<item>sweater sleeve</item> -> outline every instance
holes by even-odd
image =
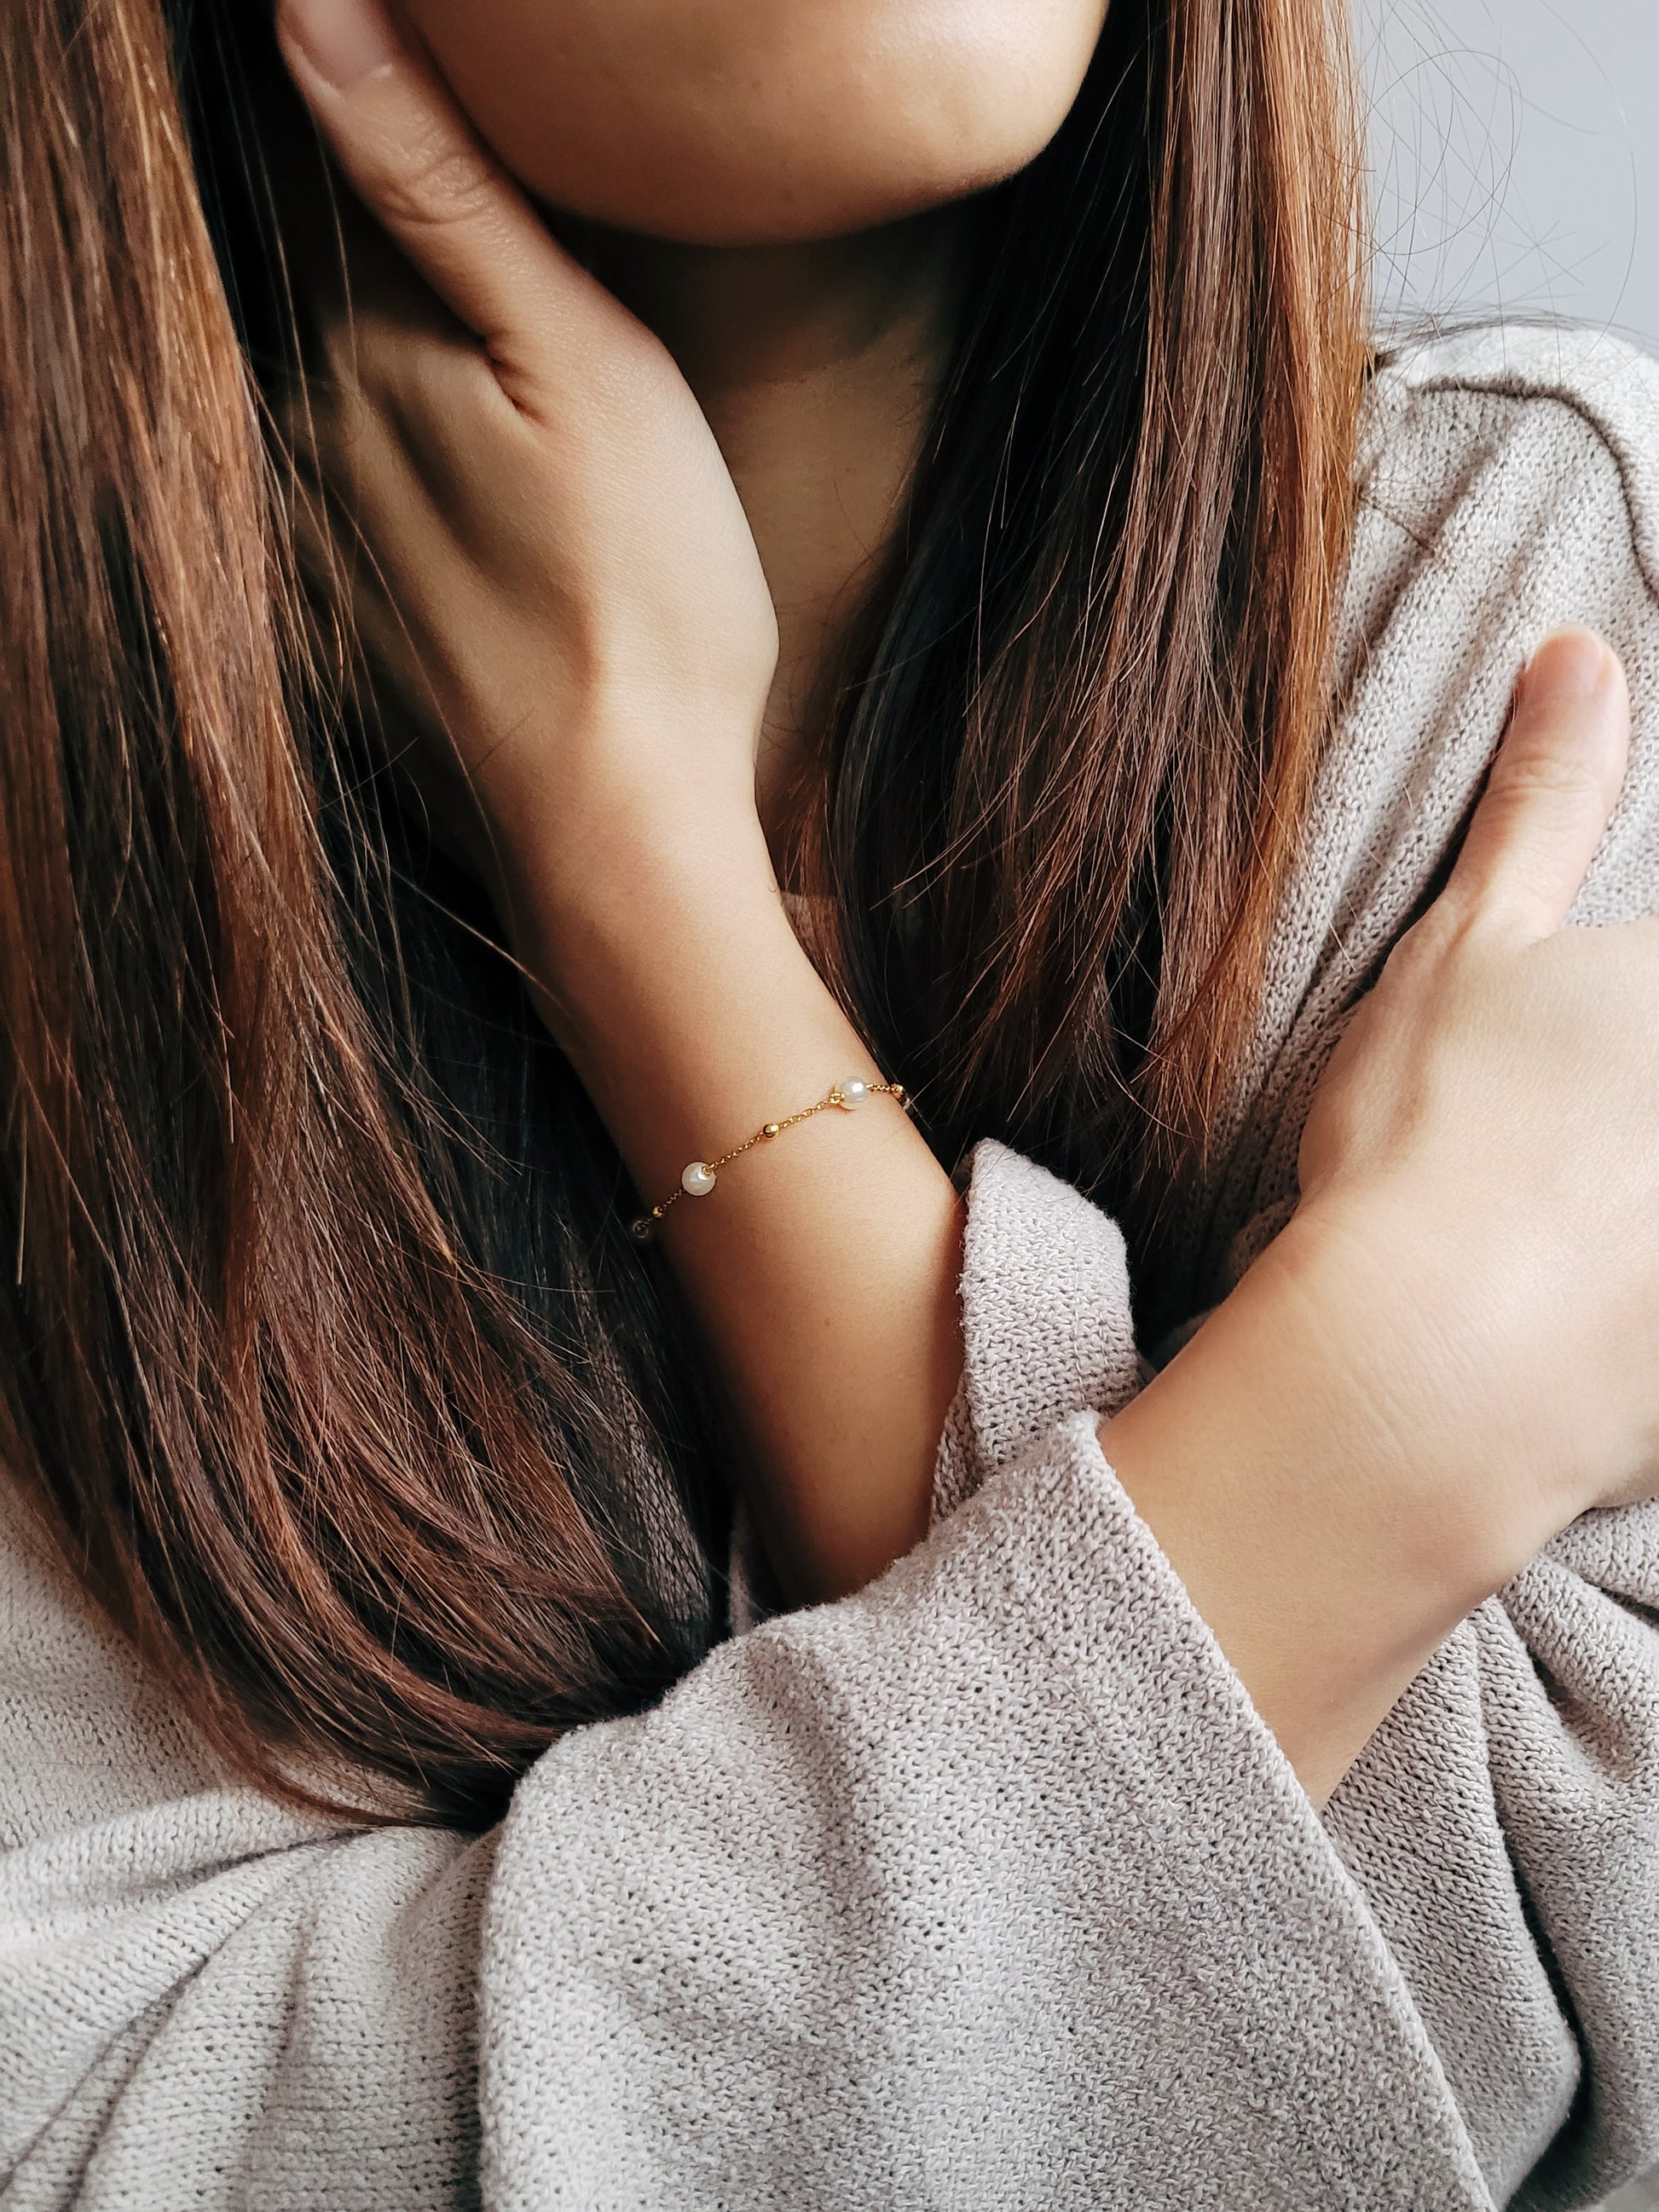
[[[1659,1505],[1589,1515],[1451,1637],[1375,1736],[1327,1810],[1326,1832],[1377,1925],[1447,2084],[1492,2203],[1530,2207],[1584,2206],[1659,2163]],[[987,1145],[976,1154],[963,1287],[970,1367],[941,1460],[939,1510],[954,1510],[983,1469],[1029,1464],[1031,1431],[1068,1393],[1109,1413],[1137,1387],[1128,1292],[1116,1231],[1085,1200],[1013,1155]],[[1192,1656],[1178,1663],[1187,1692],[1196,1691],[1203,1672]],[[1296,1911],[1300,1893],[1288,1873],[1279,1906]]]
[[[1491,2200],[1439,2056],[1369,1902],[1100,1452],[1096,1417],[1073,1406],[1124,1368],[1128,1289],[1115,1235],[1073,1196],[1011,1155],[986,1152],[975,1180],[971,1382],[971,1495],[912,1558],[857,1600],[771,1622],[720,1648],[652,1714],[573,1735],[525,1778],[501,1831],[479,1842],[410,1829],[337,1833],[221,1785],[46,1567],[17,1553],[0,1645],[8,1850],[0,1863],[0,2198],[10,2212],[173,2212],[179,2205],[289,2212],[677,2207],[677,2212],[1141,2211],[1150,2204],[1490,2212]],[[1070,1264],[1036,1264],[1069,1223]]]
[[[1382,372],[1374,394],[1338,680],[1338,715],[1301,866],[1274,937],[1261,1034],[1217,1148],[1215,1175],[1183,1226],[1191,1304],[1198,1310],[1229,1289],[1294,1207],[1296,1154],[1310,1099],[1351,1011],[1437,884],[1502,731],[1516,675],[1541,635],[1565,621],[1590,623],[1615,643],[1631,676],[1636,740],[1625,791],[1573,913],[1579,926],[1614,925],[1659,912],[1659,367],[1600,334],[1496,329],[1411,350]],[[1383,1725],[1327,1810],[1327,1830],[1376,1919],[1443,2067],[1493,2200],[1533,2209],[1588,2204],[1659,2161],[1659,1504],[1586,1516],[1453,1636]],[[1044,1389],[1112,1410],[1133,1382],[1127,1305],[1109,1291],[1110,1227],[1070,1194],[1039,1197],[1006,1156],[981,1164],[965,1290],[980,1342],[1018,1346],[1016,1381],[988,1407],[981,1379],[963,1389],[941,1468],[942,1510],[1046,1412]],[[1024,1224],[1038,1222],[1053,1270],[1035,1272]]]
[[[1213,1302],[1276,1231],[1294,1203],[1296,1152],[1310,1096],[1352,1006],[1436,886],[1502,731],[1516,675],[1541,635],[1563,622],[1588,622],[1613,641],[1631,674],[1635,741],[1626,786],[1571,917],[1579,926],[1618,925],[1659,910],[1659,368],[1601,334],[1498,330],[1417,349],[1386,370],[1376,390],[1339,676],[1339,720],[1303,865],[1276,935],[1261,1039],[1189,1238],[1195,1304]],[[1328,1829],[1370,1904],[1443,2062],[1496,2201],[1540,2208],[1587,2204],[1659,2160],[1659,1505],[1588,1516],[1455,1635],[1379,1732],[1327,1811]]]
[[[854,1601],[768,1623],[719,1653],[652,1716],[572,1737],[521,1786],[502,1837],[484,1924],[481,2077],[488,2199],[497,2207],[924,2208],[1366,2207],[1489,2207],[1491,2200],[1440,2062],[1359,1887],[1101,1452],[1094,1413],[1062,1415],[1013,1445],[1031,1412],[1032,1362],[1012,1363],[995,1284],[969,1322],[975,1409],[1012,1449],[915,1556]],[[1078,1340],[1115,1336],[1127,1309],[1121,1261],[1079,1216],[1080,1256],[1103,1267],[1064,1284],[1077,1303],[1006,1314],[1049,1325],[1036,1364],[1063,1394]],[[1033,1168],[988,1149],[974,1182],[980,1237],[1031,1257]],[[1049,1184],[1035,1212],[1050,1223],[1080,1203]]]

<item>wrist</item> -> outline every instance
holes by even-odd
[[[703,958],[739,959],[781,930],[793,942],[751,791],[723,790],[713,781],[643,789],[635,785],[574,794],[558,810],[523,819],[500,859],[495,896],[510,944],[541,991],[559,1011],[555,1025],[564,1042],[608,1028],[618,1013],[617,986],[676,973],[691,985],[688,956],[695,945]]]
[[[1413,1296],[1401,1291],[1392,1261],[1396,1227],[1383,1212],[1311,1210],[1297,1217],[1163,1373],[1102,1431],[1103,1450],[1316,1802],[1326,1799],[1393,1705],[1456,1625],[1506,1583],[1574,1515],[1516,1470],[1502,1443],[1458,1413],[1455,1372],[1435,1372],[1433,1348],[1421,1344]]]
[[[525,898],[513,938],[541,1015],[565,1052],[632,1170],[639,1199],[653,1202],[672,1188],[690,1159],[714,1160],[769,1121],[783,1119],[823,1097],[832,1084],[856,1078],[875,1082],[883,1073],[805,952],[791,923],[757,824],[744,837],[659,838],[649,823],[609,846],[605,866],[617,865],[617,890],[598,884],[579,899]]]
[[[1556,1531],[1498,1441],[1470,1436],[1444,1409],[1452,1390],[1419,1340],[1416,1312],[1389,1263],[1383,1224],[1354,1215],[1297,1213],[1173,1361],[1107,1429],[1108,1455],[1128,1447],[1148,1499],[1156,1506],[1170,1468],[1205,1467],[1206,1511],[1224,1499],[1226,1514],[1310,1529],[1315,1550],[1363,1548],[1378,1574],[1411,1588],[1448,1628],[1498,1588]]]
[[[512,728],[492,735],[481,726],[457,750],[470,762],[465,776],[489,854],[489,888],[520,916],[526,908],[558,920],[601,915],[617,887],[667,861],[750,854],[758,830],[754,771],[760,713],[738,700],[703,696],[683,684],[676,691],[636,674],[630,682],[592,673],[581,685],[558,691]]]
[[[1342,1402],[1367,1405],[1382,1462],[1418,1467],[1463,1535],[1459,1554],[1495,1590],[1598,1499],[1596,1474],[1602,1447],[1582,1423],[1563,1424],[1551,1409],[1579,1401],[1555,1370],[1558,1353],[1549,1333],[1532,1328],[1539,1281],[1559,1272],[1561,1256],[1529,1242],[1525,1221],[1466,1214],[1455,1190],[1439,1194],[1362,1188],[1326,1193],[1299,1207],[1275,1252],[1310,1313],[1326,1317],[1328,1376]]]

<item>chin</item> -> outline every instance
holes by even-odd
[[[1104,20],[1106,0],[404,0],[404,9],[479,130],[532,192],[550,205],[610,227],[673,241],[717,246],[798,244],[846,235],[946,204],[1017,174],[1048,145],[1076,100]]]

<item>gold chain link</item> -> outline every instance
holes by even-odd
[[[691,1163],[686,1173],[697,1167],[710,1177],[710,1188],[718,1173],[763,1144],[775,1140],[787,1131],[831,1109],[854,1111],[854,1102],[849,1101],[845,1086],[837,1083],[821,1100],[781,1120],[766,1123],[745,1140],[714,1161]],[[632,1233],[638,1243],[649,1242],[657,1225],[682,1198],[689,1194],[683,1184],[645,1214],[639,1217],[631,1224]],[[890,1097],[908,1110],[911,1102],[905,1086],[899,1083],[870,1082],[865,1085],[862,1097]]]

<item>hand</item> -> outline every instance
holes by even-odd
[[[1586,1509],[1653,1495],[1659,1480],[1659,1152],[1651,1137],[1659,1086],[1659,925],[1589,932],[1562,927],[1617,797],[1626,763],[1630,720],[1622,671],[1601,642],[1577,633],[1540,651],[1445,891],[1397,949],[1325,1073],[1304,1134],[1302,1200],[1293,1218],[1166,1369],[1103,1430],[1103,1449],[1316,1803],[1324,1803],[1379,1723],[1445,1637]]]
[[[696,842],[710,857],[731,824],[747,867],[765,863],[752,830],[754,750],[778,652],[775,613],[745,518],[713,434],[667,351],[557,244],[376,0],[281,0],[277,27],[292,73],[347,179],[410,265],[335,324],[326,378],[306,394],[312,455],[369,558],[356,563],[354,614],[382,683],[390,666],[410,676],[416,720],[437,748],[420,781],[470,796],[459,842],[508,908],[521,879],[532,876],[541,910],[599,896],[653,840]]]
[[[1479,1465],[1498,1457],[1561,1506],[1560,1514],[1652,1496],[1659,1476],[1659,922],[1597,930],[1563,927],[1620,793],[1630,747],[1629,702],[1621,668],[1603,644],[1583,632],[1565,634],[1543,647],[1523,682],[1512,724],[1443,893],[1397,948],[1340,1045],[1317,1093],[1301,1147],[1302,1228],[1336,1240],[1375,1297],[1376,1325],[1389,1332],[1422,1419],[1448,1443],[1486,1439]]]

